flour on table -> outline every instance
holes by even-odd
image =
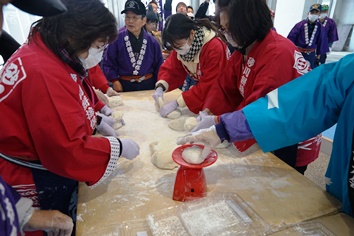
[[[239,230],[243,230],[244,225],[240,220],[235,214],[235,212],[231,209],[226,201],[221,201],[214,204],[204,205],[200,205],[193,206],[181,213],[181,218],[186,227],[191,234],[192,235],[235,235],[227,231],[229,230],[237,228],[240,226]]]
[[[156,219],[153,215],[149,215],[147,218],[148,223],[152,232],[154,236],[188,236],[188,234],[182,224],[178,217],[176,216],[165,217],[161,219]]]
[[[109,102],[108,106],[111,108],[113,108],[123,105],[123,101],[121,97],[119,96],[111,96],[113,97],[108,97]]]
[[[194,117],[189,117],[185,122],[184,126],[184,130],[187,131],[191,131],[197,124],[198,123],[196,118]]]
[[[177,147],[175,140],[161,140],[159,141],[155,141],[150,144],[151,162],[157,167],[161,169],[168,169],[170,170],[175,168],[179,165],[175,163],[172,158],[172,154],[173,150]]]
[[[204,160],[205,159],[201,157],[202,150],[203,149],[198,146],[194,146],[186,148],[185,148],[182,153],[182,157],[187,163],[194,164],[199,164],[203,162]]]

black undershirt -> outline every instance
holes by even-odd
[[[128,32],[129,39],[136,59],[139,57],[140,52],[143,42],[143,30],[142,28],[138,38],[133,34],[129,31]]]

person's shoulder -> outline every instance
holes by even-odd
[[[264,57],[269,59],[269,55],[273,55],[270,57],[276,57],[274,58],[293,56],[296,49],[296,47],[293,43],[293,42],[274,31],[270,29],[270,31],[267,35],[264,40],[259,43],[258,46],[260,50],[260,53],[265,56]]]

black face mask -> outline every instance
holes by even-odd
[[[255,40],[251,40],[247,42],[245,43],[244,43],[242,47],[235,47],[235,50],[239,51],[241,54],[245,55],[246,53],[246,51],[247,47],[251,45]]]

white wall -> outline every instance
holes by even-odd
[[[274,25],[278,33],[285,37],[287,37],[288,34],[295,24],[302,20],[303,13],[305,2],[307,0],[297,0],[296,2],[296,6],[294,6],[294,0],[278,0],[276,6],[276,10],[275,14]]]
[[[354,1],[352,0],[340,0],[342,1],[337,1],[337,7],[336,11],[333,16],[334,19],[336,20],[337,24],[354,24]]]

